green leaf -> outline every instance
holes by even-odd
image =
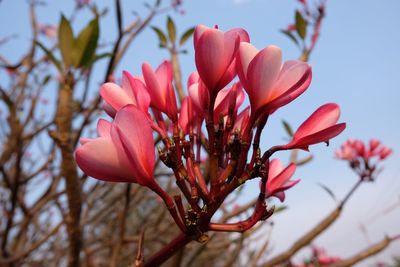
[[[81,31],[75,42],[74,51],[74,63],[73,61],[75,67],[79,67],[86,66],[93,57],[98,44],[99,34],[99,26],[98,17],[89,22],[87,26]]]
[[[167,24],[167,28],[169,37],[172,43],[175,43],[176,37],[176,28],[174,23],[171,17],[169,16],[168,15]]]
[[[295,44],[299,46],[299,43],[295,36],[294,37],[293,33],[287,30],[280,30],[280,32],[284,34],[292,40]]]
[[[335,195],[332,190],[325,185],[320,183],[318,183],[318,187],[319,186],[331,196],[334,201],[337,201],[337,199]]]
[[[60,72],[62,72],[62,68],[61,64],[54,56],[50,50],[49,50],[42,44],[38,41],[35,41],[36,45],[38,45],[44,52],[48,58],[55,66]]]
[[[287,121],[283,120],[282,119],[282,123],[285,130],[287,134],[291,137],[293,137],[293,131],[291,127]]]
[[[72,56],[74,45],[74,39],[72,29],[69,21],[62,15],[59,27],[58,36],[59,47],[60,49],[64,65],[67,68],[69,68],[72,62]]]
[[[191,28],[190,28],[183,33],[180,39],[179,44],[181,46],[193,35],[195,28],[193,27]]]
[[[307,24],[307,22],[299,11],[296,11],[295,16],[295,27],[297,32],[300,37],[300,38],[304,40],[306,36]]]
[[[151,27],[157,35],[159,39],[160,45],[160,47],[166,47],[167,45],[167,39],[165,34],[158,28],[154,26]]]

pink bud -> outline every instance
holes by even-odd
[[[269,164],[269,168],[268,179],[266,185],[266,196],[269,197],[274,196],[278,198],[282,203],[285,199],[285,195],[284,191],[292,187],[297,184],[301,180],[290,180],[294,173],[296,169],[296,165],[292,163],[284,169],[281,161],[277,159],[273,159]]]
[[[345,129],[346,125],[345,123],[336,124],[339,118],[340,114],[340,109],[338,105],[334,103],[329,103],[320,107],[306,120],[302,123],[295,133],[291,142],[284,147],[287,149],[299,148],[301,149],[308,150],[308,146],[314,144],[322,142],[328,142],[332,138],[338,135]]]
[[[382,160],[386,158],[390,155],[391,155],[393,151],[391,151],[393,150],[387,147],[385,145],[381,150],[379,154],[380,159]]]
[[[177,119],[177,107],[175,94],[174,89],[172,85],[172,66],[169,61],[165,61],[157,68],[158,69],[154,72],[149,64],[145,63],[142,66],[143,76],[149,93],[151,98],[151,106],[156,108],[160,111],[165,113],[168,117],[174,121],[178,120]]]
[[[196,65],[199,75],[209,91],[211,96],[216,97],[219,90],[220,90],[232,80],[236,74],[234,61],[239,44],[240,41],[247,41],[249,40],[247,32],[242,29],[234,29],[226,32],[213,28],[209,28],[203,25],[197,25],[194,35],[195,59]]]

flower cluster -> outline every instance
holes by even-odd
[[[300,264],[291,264],[291,266],[296,267],[308,267],[325,266],[329,266],[333,264],[337,263],[341,261],[341,258],[336,256],[332,256],[328,255],[326,251],[322,248],[313,246],[312,249],[312,254],[311,258],[304,261],[304,263]]]
[[[188,97],[177,100],[173,83],[173,68],[169,61],[162,62],[155,70],[147,63],[142,64],[142,76],[133,76],[127,72],[123,72],[122,85],[107,83],[101,86],[100,93],[104,101],[104,109],[113,121],[100,120],[97,127],[99,137],[94,139],[81,139],[81,145],[76,152],[76,160],[81,169],[90,176],[104,181],[137,183],[154,191],[163,199],[176,223],[184,233],[198,239],[205,231],[244,231],[271,215],[272,211],[266,207],[265,199],[274,196],[284,201],[284,191],[299,182],[290,180],[295,170],[294,163],[285,168],[278,160],[270,159],[279,150],[300,149],[307,150],[310,145],[328,141],[344,130],[345,123],[337,123],[340,113],[338,105],[329,103],[322,106],[300,125],[289,143],[271,147],[263,153],[259,146],[261,134],[269,116],[301,95],[310,85],[312,74],[311,67],[306,63],[294,60],[282,62],[281,48],[272,45],[260,50],[251,45],[248,33],[242,29],[234,29],[224,32],[219,29],[198,25],[194,33],[195,62],[197,70],[190,75],[187,84]],[[246,181],[255,178],[261,178],[260,194],[252,215],[246,220],[235,223],[224,224],[212,223],[211,219],[228,195]],[[156,160],[155,145],[158,141],[163,143],[158,148],[158,157],[168,167],[172,169],[178,186],[189,205],[186,210],[179,195],[171,197],[153,177]],[[247,95],[250,105],[242,108]],[[204,163],[204,152],[208,155]]]
[[[361,140],[353,139],[348,139],[336,152],[336,157],[340,159],[345,160],[349,162],[350,166],[359,176],[361,180],[368,181],[373,181],[381,169],[377,169],[377,164],[381,161],[385,159],[392,154],[392,150],[388,147],[384,145],[382,145],[380,141],[375,139],[371,139],[368,144],[364,144]]]

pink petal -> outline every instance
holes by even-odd
[[[199,78],[200,78],[198,73],[199,72],[195,71],[191,73],[188,79],[187,84],[187,88],[188,88],[192,85],[199,82]]]
[[[314,144],[322,142],[326,142],[338,135],[346,128],[346,123],[339,123],[315,133],[302,137],[299,139],[294,140],[286,147],[291,148],[296,148],[308,150],[308,146]]]
[[[131,97],[119,86],[113,83],[106,83],[101,86],[100,90],[100,94],[104,101],[117,111],[124,106],[128,104],[132,104],[133,102]]]
[[[193,36],[194,46],[195,48],[198,41],[201,36],[206,30],[210,29],[212,29],[204,25],[200,24],[196,26]]]
[[[202,80],[215,98],[217,92],[230,82],[234,75],[234,66],[229,68],[235,56],[239,41],[239,34],[235,32],[224,33],[217,29],[208,29],[202,33],[197,42],[195,42],[195,61],[198,72]]]
[[[132,176],[132,168],[123,151],[119,151],[110,139],[106,138],[97,138],[87,142],[76,150],[75,154],[77,163],[84,173],[90,176],[101,180],[115,182],[137,182],[134,176]]]
[[[204,84],[203,85],[201,81],[198,83],[192,84],[188,89],[189,95],[191,99],[193,104],[200,116],[204,117],[204,116],[208,109],[209,103],[209,94],[207,89]]]
[[[135,173],[134,174],[138,181],[142,180],[146,182],[151,182],[154,180],[153,173],[154,173],[155,157],[154,144],[152,132],[147,116],[141,111],[132,105],[127,105],[118,112],[114,120],[111,131],[112,140],[117,144],[119,139],[134,169]]]
[[[269,163],[268,180],[272,179],[277,176],[282,172],[284,168],[282,162],[278,159],[274,159]]]
[[[188,102],[190,101],[190,97],[186,96],[182,102],[182,103],[179,115],[179,122],[178,120],[179,125],[184,132],[186,133],[187,131],[187,127],[189,123],[188,106]]]
[[[226,34],[230,34],[232,32],[237,33],[239,35],[240,41],[241,42],[250,42],[250,38],[248,33],[247,32],[247,31],[242,28],[236,28],[229,30],[226,32]]]
[[[135,98],[134,91],[132,87],[132,85],[130,81],[135,78],[127,71],[123,71],[122,80],[122,88],[127,95],[129,95],[129,97],[133,99]]]
[[[111,123],[103,119],[99,119],[98,123],[97,124],[97,132],[100,137],[112,138],[111,137],[110,133],[111,131]]]
[[[279,107],[283,106],[293,101],[294,100],[304,92],[309,86],[311,82],[312,78],[312,72],[310,67],[299,80],[294,85],[281,95],[277,97],[277,98],[273,100],[265,107],[267,110],[269,114],[271,114],[276,111]]]
[[[298,61],[288,61],[284,63],[281,72],[278,79],[274,85],[271,94],[271,100],[273,100],[281,95],[294,86],[299,82],[309,69],[311,67],[306,63]]]
[[[146,63],[142,64],[142,69],[143,75],[148,92],[151,98],[151,105],[160,110],[162,110],[165,108],[167,92],[167,88],[162,87],[158,80],[158,78],[156,74],[152,69],[150,65]],[[166,73],[163,73],[164,77],[162,78],[165,80]]]
[[[203,81],[210,90],[214,90],[219,80],[225,72],[228,66],[224,57],[225,53],[224,46],[224,34],[222,31],[215,29],[208,29],[201,35],[196,44],[195,49],[195,60],[197,69],[200,76]]]
[[[247,85],[251,90],[251,95],[249,91],[248,93],[253,105],[255,110],[259,108],[262,105],[267,103],[271,100],[272,88],[278,77],[282,66],[282,56],[280,48],[273,46],[269,46],[259,52],[250,63],[248,67],[246,75],[247,79]]]
[[[303,137],[316,133],[329,127],[334,125],[338,121],[340,114],[340,109],[338,105],[334,103],[329,103],[320,107],[315,111],[312,114],[308,119],[303,122],[293,136],[293,140],[297,140]]]
[[[129,87],[133,95],[133,104],[135,105],[141,110],[146,113],[148,112],[148,108],[150,104],[151,100],[151,98],[148,92],[145,84],[141,79],[133,77],[132,75],[127,72],[124,72],[125,84],[124,86]]]
[[[248,93],[249,94],[253,94],[253,91],[248,87],[247,82],[247,70],[250,63],[256,55],[257,55],[258,51],[252,44],[245,42],[241,42],[239,46],[238,52],[236,60],[236,66],[237,72],[241,82]]]
[[[157,78],[159,85],[160,83],[161,88],[167,88],[168,85],[172,82],[173,76],[172,69],[172,65],[170,61],[166,60],[159,65],[155,73],[156,73]]]
[[[278,189],[282,189],[283,187],[286,183],[293,175],[296,169],[296,165],[292,163],[290,165],[283,170],[277,175],[271,176],[269,175],[269,178],[267,183],[268,189],[271,193],[272,192]]]
[[[272,195],[276,197],[282,202],[284,202],[285,198],[285,193],[284,191],[280,191],[275,193]]]

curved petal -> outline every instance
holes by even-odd
[[[317,132],[292,141],[292,142],[285,147],[290,148],[296,148],[308,150],[308,146],[310,145],[328,141],[332,138],[340,134],[346,127],[346,123],[341,123],[337,124]]]
[[[195,61],[198,72],[202,80],[209,89],[210,90],[214,90],[219,80],[225,72],[228,66],[225,59],[223,58],[225,54],[224,43],[224,34],[222,31],[215,29],[209,29],[204,31],[198,40],[195,45]]]
[[[252,88],[252,96],[249,92],[249,96],[252,101],[252,105],[254,105],[254,110],[257,110],[261,105],[265,104],[270,101],[272,92],[272,88],[278,77],[282,66],[282,57],[281,48],[274,46],[268,46],[259,52],[250,63],[248,67],[246,75],[247,79],[248,87]]]
[[[196,26],[195,29],[193,36],[194,47],[196,47],[196,45],[198,41],[201,36],[206,30],[210,29],[212,29],[204,25],[200,24]]]
[[[155,73],[157,77],[158,82],[162,89],[167,88],[170,83],[171,83],[173,78],[172,67],[171,62],[167,60],[164,60],[158,67]]]
[[[301,138],[318,132],[336,124],[340,116],[340,109],[338,105],[334,103],[329,103],[320,107],[312,113],[310,117],[305,120],[300,126],[295,133],[292,140],[297,140]]]
[[[107,83],[103,84],[100,89],[100,94],[104,101],[114,109],[117,111],[127,104],[135,104],[132,99],[121,87],[116,84],[107,82],[109,83]]]
[[[272,195],[273,196],[277,197],[281,202],[284,202],[285,198],[285,192],[283,191],[279,191],[281,192],[277,192]]]
[[[151,100],[150,94],[148,92],[145,83],[141,80],[132,76],[132,75],[127,72],[124,72],[125,83],[124,87],[129,87],[132,93],[134,102],[133,104],[135,105],[141,110],[146,113],[148,112],[148,108],[150,104]]]
[[[240,42],[250,42],[250,38],[248,32],[242,28],[234,28],[225,32],[227,33],[225,34],[231,34],[233,32],[238,34],[240,39]]]
[[[277,110],[279,108],[291,102],[301,95],[302,93],[306,91],[310,84],[312,79],[312,72],[310,67],[299,80],[289,89],[281,95],[267,104],[265,112],[267,112],[271,114]]]
[[[103,119],[99,119],[98,123],[97,124],[97,132],[100,137],[112,138],[111,137],[110,133],[111,131],[111,123],[108,121]]]
[[[167,88],[162,88],[160,83],[159,82],[156,74],[152,69],[150,65],[146,63],[142,64],[142,69],[143,75],[148,92],[151,98],[151,105],[160,110],[163,110],[165,106],[166,99],[167,93]]]
[[[282,172],[284,168],[282,162],[278,159],[273,159],[269,164],[268,176],[268,180],[272,180],[273,178],[277,176]]]
[[[187,83],[187,88],[188,88],[192,85],[199,82],[199,78],[200,78],[198,73],[199,72],[196,71],[192,72],[189,76]]]
[[[282,70],[277,81],[275,83],[271,91],[270,99],[273,100],[283,94],[288,90],[292,88],[300,81],[310,68],[309,64],[299,61],[288,61],[283,64]]]
[[[257,54],[259,52],[257,48],[255,48],[252,44],[245,42],[241,42],[239,46],[237,55],[236,60],[236,67],[237,73],[242,84],[249,95],[253,95],[254,94],[251,88],[248,87],[247,80],[247,70],[250,63]]]
[[[277,175],[276,176],[272,176],[272,179],[268,179],[267,185],[270,192],[273,192],[277,190],[285,190],[284,187],[286,184],[288,182],[295,172],[296,168],[296,165],[292,163],[290,165],[283,170]]]
[[[111,131],[111,137],[116,144],[120,140],[121,143],[134,169],[138,182],[143,179],[147,182],[154,181],[153,172],[154,174],[155,157],[154,144],[152,132],[147,116],[141,111],[133,105],[127,105],[118,112],[114,120]]]
[[[217,29],[206,29],[195,43],[195,61],[197,69],[202,81],[203,81],[212,95],[216,96],[217,92],[233,79],[236,73],[234,65],[231,66],[237,50],[240,38],[238,33],[234,31],[225,33]]]
[[[115,182],[137,182],[136,178],[133,175],[133,170],[123,151],[119,151],[110,139],[106,138],[97,138],[90,141],[86,142],[76,150],[75,155],[77,164],[81,168],[83,172],[90,176],[101,180]]]

